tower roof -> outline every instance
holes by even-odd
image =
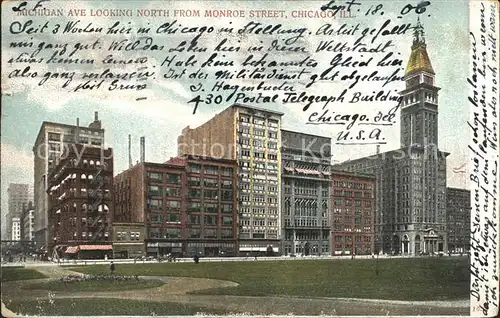
[[[435,74],[433,69],[426,49],[426,45],[424,36],[424,32],[422,24],[418,20],[417,26],[415,26],[413,34],[414,36],[412,50],[407,66],[405,76],[411,75],[416,72],[423,71],[433,74]]]

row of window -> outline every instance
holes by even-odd
[[[335,235],[334,237],[334,241],[337,242],[353,242],[353,236],[347,236]],[[372,237],[370,236],[361,236],[358,235],[354,236],[354,242],[370,242],[372,241]]]
[[[233,176],[234,172],[233,168],[231,167],[223,167],[204,165],[203,166],[199,164],[189,164],[188,169],[189,172],[194,173],[201,173],[203,170],[203,174],[208,175],[217,175],[220,169],[220,174],[223,176]]]
[[[372,190],[373,188],[373,184],[371,183],[350,182],[346,181],[334,180],[333,182],[333,186],[336,187],[350,188],[357,189]]]
[[[343,199],[339,198],[334,200],[334,205],[339,206],[343,205],[344,204],[346,206],[351,206],[353,205],[357,207],[363,207],[361,206],[367,207],[371,207],[372,205],[372,201],[370,200],[353,200],[346,198]]]
[[[167,184],[181,184],[181,174],[162,173],[156,172],[148,172],[148,177],[151,182],[156,182],[161,183],[165,182]]]
[[[215,203],[208,203],[206,202],[202,204],[203,203],[197,202],[190,202],[188,206],[188,212],[201,212],[201,211],[213,213],[218,213],[219,209],[219,204]],[[221,209],[221,213],[233,213],[233,205],[231,204],[222,204],[220,205]]]
[[[116,232],[116,241],[138,241],[141,239],[140,236],[140,232]]]
[[[149,238],[181,239],[181,229],[177,228],[164,228],[166,229],[158,228],[150,228],[148,234]],[[217,229],[199,229],[195,228],[193,229],[189,229],[188,234],[188,238],[219,238]],[[234,238],[234,233],[232,229],[220,229],[220,238]]]

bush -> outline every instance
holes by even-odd
[[[69,283],[73,282],[96,281],[122,281],[139,280],[139,279],[138,275],[133,276],[115,275],[71,275],[64,277],[60,278],[61,283],[62,282],[69,282]]]

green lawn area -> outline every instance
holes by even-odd
[[[35,270],[22,268],[17,268],[2,267],[1,270],[1,282],[24,280],[36,279],[47,278],[46,276],[39,272]]]
[[[17,300],[9,302],[6,305],[10,310],[18,314],[34,316],[74,316],[75,314],[89,316],[107,316],[147,316],[156,315],[160,316],[173,315],[195,315],[200,312],[209,314],[222,315],[226,312],[216,310],[176,303],[166,302],[152,302],[129,300],[94,298],[79,298],[77,299],[71,299]]]
[[[164,282],[157,280],[147,280],[142,279],[138,280],[118,281],[104,280],[106,281],[93,281],[71,282],[62,282],[58,280],[53,280],[45,282],[34,283],[30,283],[22,286],[22,289],[26,289],[30,290],[37,289],[51,291],[77,292],[96,291],[111,291],[124,290],[139,289],[152,288],[162,286]]]
[[[241,286],[198,291],[201,294],[243,295],[256,296],[287,295],[310,297],[345,297],[402,300],[433,300],[464,299],[469,297],[470,276],[467,258],[411,258],[405,259],[332,260],[298,261],[219,262],[181,263],[139,264],[117,264],[117,274],[128,275],[159,276],[177,276],[211,278],[238,282]],[[84,267],[71,267],[72,270],[90,274],[108,274],[108,265],[93,265]],[[375,273],[378,261],[378,275]]]

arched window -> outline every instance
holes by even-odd
[[[75,203],[73,203],[73,211],[72,212],[76,213],[77,209],[77,204]]]
[[[93,180],[93,175],[90,175],[89,173],[88,178],[89,181]]]
[[[96,161],[95,163],[96,167],[100,167],[101,164],[100,161]]]
[[[88,205],[85,203],[84,202],[81,206],[81,212],[86,213],[87,213],[87,211]]]
[[[80,178],[82,181],[87,179],[87,178],[86,174],[81,174],[81,177]]]
[[[88,160],[84,159],[83,162],[83,167],[86,168],[88,167]]]
[[[90,160],[89,165],[92,169],[93,168],[95,164],[93,160]]]
[[[101,204],[100,206],[99,204],[98,211],[99,212],[101,212],[108,213],[109,209],[107,205],[105,204]]]

